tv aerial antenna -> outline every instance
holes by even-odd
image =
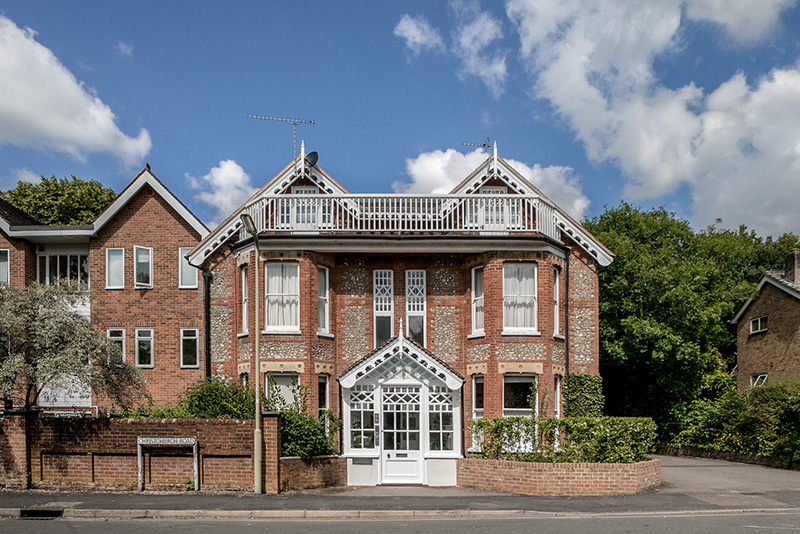
[[[492,144],[490,139],[488,136],[483,143],[462,143],[463,146],[468,146],[481,147],[484,153],[489,153],[492,148]]]
[[[249,114],[245,116],[248,118],[286,122],[292,125],[293,131],[293,154],[296,159],[297,154],[296,139],[296,126],[303,124],[315,125],[315,120],[309,120],[292,118],[288,118],[269,116],[253,115]]]

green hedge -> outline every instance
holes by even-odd
[[[655,450],[656,436],[656,424],[649,418],[593,417],[571,417],[560,419],[549,418],[545,419],[518,417],[504,417],[506,418],[480,419],[473,422],[473,432],[482,437],[481,444],[482,456],[486,458],[522,461],[553,462],[629,463],[647,460]]]
[[[693,403],[687,416],[681,421],[683,430],[668,444],[679,447],[696,447],[736,454],[777,458],[786,466],[797,465],[800,461],[800,384],[782,384],[773,386],[760,386],[741,391],[730,391],[715,400],[701,400]]]
[[[569,417],[601,417],[603,414],[605,399],[602,389],[602,378],[598,375],[591,375],[583,373],[571,373],[567,378],[564,388],[564,399],[566,410],[565,415]]]

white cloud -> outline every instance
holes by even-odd
[[[115,114],[91,90],[78,81],[72,73],[62,65],[50,50],[36,41],[34,31],[28,28],[21,29],[6,17],[0,16],[0,125],[0,143],[39,150],[49,150],[68,154],[80,161],[85,161],[87,153],[102,152],[114,154],[126,165],[139,165],[152,146],[148,130],[142,129],[137,137],[128,137],[115,124]]]
[[[741,42],[748,42],[760,39],[765,33],[776,25],[781,12],[795,4],[795,0],[694,0],[686,4],[688,17],[698,20],[707,20],[717,23],[724,27],[731,38]]]
[[[404,14],[394,29],[394,35],[405,40],[407,46],[413,53],[416,56],[425,51],[444,51],[444,43],[437,30],[432,27],[424,16],[420,15],[413,17],[407,14]]]
[[[218,166],[212,168],[209,173],[198,179],[191,176],[188,173],[184,175],[188,180],[191,187],[203,191],[196,195],[195,199],[212,207],[216,210],[211,225],[216,226],[255,193],[257,189],[251,185],[251,178],[240,165],[233,160],[222,160]]]
[[[506,59],[507,51],[503,50],[487,51],[491,44],[503,37],[501,22],[487,12],[481,11],[476,0],[454,0],[450,5],[456,16],[457,25],[453,33],[453,52],[461,61],[461,67],[458,74],[461,79],[471,76],[479,77],[497,99],[504,91],[504,84],[507,76]]]
[[[12,176],[0,178],[0,188],[6,190],[15,188],[18,182],[24,182],[37,183],[41,181],[41,176],[24,167],[12,171]]]
[[[396,193],[423,194],[445,194],[451,191],[474,170],[486,160],[487,156],[480,148],[464,154],[452,148],[445,151],[435,150],[406,160],[406,172],[411,182],[394,182],[393,188]],[[582,193],[578,181],[570,167],[553,166],[543,167],[537,164],[532,166],[514,160],[506,160],[514,168],[553,201],[573,217],[579,220],[583,219],[590,202]]]
[[[762,233],[778,233],[800,228],[800,214],[791,202],[800,194],[800,128],[800,72],[795,68],[777,69],[751,86],[741,72],[709,93],[691,83],[675,89],[665,87],[653,70],[654,59],[679,50],[685,17],[716,23],[741,45],[767,37],[788,1],[663,0],[622,0],[605,2],[601,6],[589,0],[509,0],[506,11],[521,39],[521,56],[533,77],[533,96],[546,99],[571,127],[592,161],[618,164],[628,182],[624,193],[636,199],[672,193],[685,184],[692,190],[694,223],[701,227],[719,217],[730,226],[744,223]]]
[[[133,54],[133,48],[132,46],[121,41],[120,40],[116,46],[117,51],[122,55],[131,57]]]

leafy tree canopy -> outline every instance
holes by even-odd
[[[43,390],[48,387],[71,388],[73,393],[90,387],[93,393],[105,393],[120,406],[126,406],[143,394],[143,379],[138,369],[124,362],[118,346],[109,344],[106,336],[92,327],[88,319],[75,310],[76,306],[84,302],[88,295],[77,287],[65,284],[61,286],[32,285],[21,289],[8,286],[0,287],[0,392],[7,405],[11,402],[28,410],[35,406]]]
[[[760,237],[743,226],[735,230],[721,230],[713,226],[696,233],[687,222],[662,208],[644,211],[626,202],[583,224],[616,255],[615,261],[600,274],[600,322],[601,366],[608,413],[613,415],[652,416],[665,436],[676,431],[675,425],[692,401],[703,396],[715,396],[731,382],[724,377],[735,361],[735,328],[728,323],[739,306],[755,292],[755,284],[765,269],[781,268],[787,253],[798,245],[798,236],[786,233],[776,240]]]
[[[39,183],[18,182],[16,188],[2,193],[2,198],[46,225],[79,225],[92,223],[101,212],[114,201],[117,195],[114,191],[93,180],[85,181],[73,175],[69,178],[43,177]]]

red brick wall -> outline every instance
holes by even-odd
[[[142,368],[148,391],[156,405],[174,403],[188,386],[205,377],[204,353],[203,284],[199,271],[197,289],[179,289],[179,247],[195,247],[201,237],[150,186],[145,186],[101,229],[90,243],[90,276],[92,292],[92,324],[104,334],[107,328],[125,328],[125,360],[135,363],[135,329],[140,328],[153,328],[153,368]],[[134,289],[134,245],[153,248],[153,289]],[[106,289],[106,248],[124,248],[124,289]],[[180,368],[180,328],[198,328],[199,364],[197,368]],[[113,408],[106,399],[94,399],[103,410]]]
[[[307,489],[341,486],[347,486],[347,459],[343,457],[333,456],[317,457],[306,460],[296,457],[284,457],[280,459],[280,491],[293,491]]]
[[[63,418],[38,418],[32,429],[30,469],[32,488],[55,488],[87,486],[134,490],[138,486],[137,437],[197,437],[201,489],[253,489],[252,451],[253,447],[253,421],[233,420],[182,420]],[[191,447],[169,447],[153,446],[144,448],[144,477],[146,489],[186,487],[188,481],[193,480],[193,459]],[[3,440],[5,484],[10,487],[24,487],[24,417],[7,414],[3,422]],[[279,490],[280,417],[274,413],[263,418],[263,479],[265,493],[275,493]]]
[[[35,281],[36,279],[36,262],[34,245],[27,242],[9,237],[6,233],[0,230],[0,249],[8,249],[9,253],[9,284],[16,287],[23,287]]]
[[[616,495],[638,493],[660,485],[661,481],[660,459],[630,464],[569,463],[544,463],[464,458],[457,461],[457,482],[459,486],[470,487],[532,495],[559,496]]]

